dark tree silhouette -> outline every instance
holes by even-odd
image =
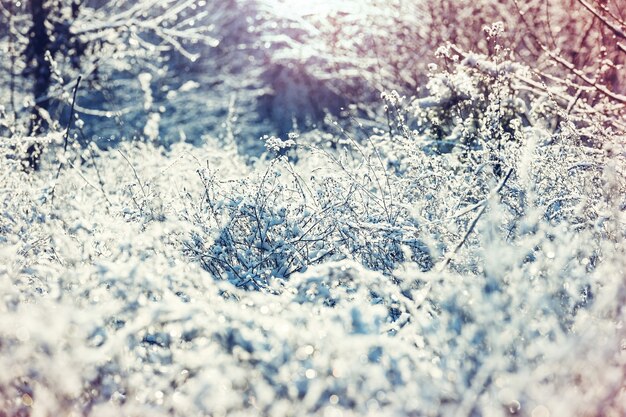
[[[47,128],[47,124],[46,119],[40,116],[42,110],[47,112],[49,108],[50,102],[48,95],[52,74],[50,61],[46,57],[46,51],[49,51],[50,46],[50,37],[46,28],[46,21],[50,12],[45,6],[45,0],[31,0],[30,9],[32,20],[29,42],[26,53],[28,60],[35,64],[32,68],[26,68],[34,80],[32,89],[36,104],[32,110],[32,114],[29,131],[33,135],[40,133]],[[39,160],[41,152],[41,144],[37,143],[33,143],[28,149],[26,155],[28,167],[32,169],[37,169],[39,165]]]

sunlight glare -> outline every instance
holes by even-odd
[[[303,16],[318,15],[326,15],[338,12],[350,14],[358,14],[363,4],[363,0],[274,0],[272,3],[274,7],[284,13],[285,15],[302,17]]]

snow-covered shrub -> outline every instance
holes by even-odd
[[[58,164],[46,164],[39,173],[27,175],[7,164],[1,164],[0,312],[0,409],[8,416],[45,414],[112,415],[324,415],[468,415],[495,416],[544,414],[577,416],[623,414],[623,345],[624,173],[623,145],[617,137],[601,136],[612,153],[580,146],[574,131],[553,132],[527,125],[519,142],[503,148],[508,175],[500,178],[473,159],[461,163],[455,154],[433,154],[419,137],[376,135],[361,141],[336,137],[336,147],[308,146],[304,137],[297,138],[294,152],[246,167],[231,150],[175,144],[169,152],[151,144],[126,144],[119,151],[94,149],[61,170],[51,195]],[[426,269],[412,251],[424,244],[432,265]],[[239,280],[225,262],[242,272]]]
[[[65,152],[61,135],[0,137],[0,416],[76,415],[83,416],[299,415],[388,416],[626,416],[624,339],[626,164],[623,134],[615,129],[619,122],[605,102],[572,101],[571,87],[539,84],[526,66],[506,54],[479,55],[451,46],[431,71],[429,89],[418,100],[389,92],[383,117],[342,129],[304,132],[284,140],[265,136],[266,155],[256,159],[237,154],[234,144],[239,120],[233,103],[224,118],[224,141],[198,141],[198,147],[176,142],[166,149],[154,143],[124,143],[114,150],[80,145],[72,134]],[[14,150],[30,141],[48,142],[39,173],[24,174]],[[231,53],[249,39],[247,31],[218,47],[220,53]],[[245,14],[223,16],[225,27],[248,29]],[[143,97],[149,103],[153,90],[146,81]]]
[[[215,275],[232,281],[239,286],[259,289],[268,287],[270,279],[287,278],[293,273],[303,271],[310,265],[333,259],[348,259],[357,261],[369,268],[389,274],[401,263],[407,260],[419,262],[425,270],[433,266],[428,247],[420,240],[414,220],[406,216],[405,201],[394,201],[396,189],[393,184],[397,178],[391,178],[372,146],[362,147],[352,140],[342,157],[316,146],[305,146],[296,154],[299,159],[307,159],[294,165],[285,154],[271,159],[261,171],[239,180],[226,182],[220,180],[219,172],[203,169],[199,171],[204,188],[201,194],[189,198],[202,200],[192,208],[191,221],[198,226],[199,233],[193,235],[187,244],[187,253]]]
[[[225,191],[214,173],[204,170],[198,171],[205,187],[200,215],[209,231],[209,236],[194,235],[188,245],[189,254],[200,261],[208,270],[217,276],[228,278],[239,286],[258,288],[267,287],[271,278],[282,278],[305,269],[308,264],[319,262],[332,253],[332,235],[335,228],[330,211],[332,207],[316,207],[309,205],[301,181],[293,171],[280,172],[274,169],[275,163],[286,163],[282,158],[274,161],[263,174],[261,178],[247,178],[236,183],[226,184],[230,187]],[[281,173],[289,176],[286,183],[281,177]]]
[[[495,154],[507,142],[519,139],[520,129],[530,124],[527,106],[531,105],[529,96],[515,89],[513,72],[521,70],[509,61],[498,62],[498,57],[488,60],[468,55],[464,59],[443,48],[444,59],[450,61],[451,69],[438,71],[435,67],[427,85],[428,95],[411,103],[416,130],[441,149],[451,149],[456,146],[471,149],[493,145]],[[390,98],[388,104],[394,108],[398,106]]]

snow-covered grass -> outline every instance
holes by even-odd
[[[203,415],[542,416],[624,415],[624,310],[626,283],[624,279],[624,150],[618,136],[596,135],[605,142],[603,150],[581,145],[574,130],[557,131],[511,120],[523,116],[499,106],[471,107],[476,85],[461,67],[444,87],[433,80],[431,99],[408,104],[395,94],[385,97],[393,119],[388,132],[328,135],[314,132],[284,141],[265,137],[269,153],[253,165],[245,164],[232,147],[192,146],[179,142],[166,151],[152,144],[130,143],[108,151],[74,148],[60,171],[61,149],[51,144],[43,170],[28,174],[17,168],[19,160],[4,157],[1,169],[0,278],[0,409],[4,415],[177,416]],[[410,130],[449,106],[447,91],[468,80],[465,105],[478,110],[457,114],[480,121],[448,153],[435,153],[432,145],[446,132],[430,128]],[[494,118],[507,118],[508,132],[494,131]],[[11,141],[3,140],[3,153],[9,153]]]
[[[146,112],[134,122],[147,141],[124,142],[104,151],[82,134],[102,127],[83,115],[81,95],[67,150],[60,122],[51,123],[51,133],[25,138],[11,106],[0,103],[0,147],[0,417],[45,416],[482,416],[626,416],[626,245],[626,153],[621,106],[599,90],[563,82],[546,83],[501,45],[503,24],[489,26],[479,46],[487,56],[448,44],[436,50],[422,39],[429,36],[419,19],[448,13],[446,4],[406,2],[360,4],[360,18],[325,1],[324,14],[290,12],[287,1],[232,0],[210,3],[217,41],[203,65],[216,95],[209,98],[189,73],[155,67],[124,75],[142,87],[128,104]],[[25,172],[22,160],[28,146],[36,141],[44,145],[41,170]],[[369,101],[387,87],[413,87],[425,80],[419,98],[386,91],[374,107]],[[255,135],[272,125],[297,131],[281,137]],[[362,101],[322,120],[326,106]],[[474,16],[468,24],[481,26],[490,13]],[[216,110],[201,121],[201,102]],[[432,54],[440,57],[436,66],[423,60]],[[435,37],[450,35],[441,24]],[[177,71],[171,86],[163,79]],[[189,63],[171,62],[179,70]],[[189,54],[202,48],[189,44]]]

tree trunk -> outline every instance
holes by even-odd
[[[31,135],[35,135],[43,133],[48,128],[47,121],[41,115],[39,109],[47,111],[49,110],[50,101],[47,97],[51,81],[51,67],[50,63],[46,58],[46,52],[49,48],[50,44],[50,39],[46,27],[46,23],[49,11],[46,7],[45,0],[31,0],[31,9],[32,25],[30,35],[29,51],[33,59],[34,64],[33,73],[33,95],[36,101],[31,117],[30,130]],[[37,142],[28,148],[26,157],[28,165],[31,169],[38,169],[40,156],[42,149],[42,145]]]

